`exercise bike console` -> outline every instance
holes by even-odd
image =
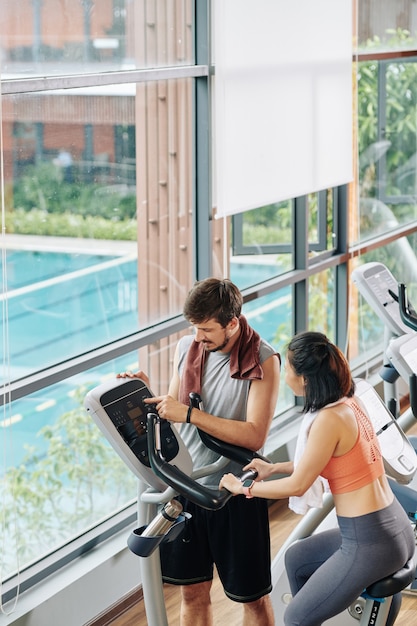
[[[220,509],[232,495],[228,490],[207,487],[198,482],[193,474],[193,465],[191,457],[178,432],[167,420],[160,418],[154,406],[145,404],[143,400],[153,395],[142,379],[136,378],[131,379],[116,379],[103,384],[93,389],[87,394],[84,403],[93,419],[115,450],[137,477],[158,491],[163,491],[169,486],[199,506],[211,510]],[[239,460],[243,466],[248,464],[257,454],[249,450],[227,444],[222,450],[222,442],[207,435],[206,442],[222,456]],[[252,478],[256,478],[256,472],[249,472]],[[241,479],[248,477],[248,472]]]
[[[416,452],[398,423],[382,401],[373,387],[366,381],[362,379],[355,379],[356,390],[356,394],[365,406],[373,425],[377,435],[383,457],[385,470],[387,475],[399,483],[405,485],[410,483],[417,471],[417,456]]]
[[[155,412],[155,407],[145,404],[143,400],[153,395],[144,382],[138,378],[130,379],[113,379],[91,390],[86,396],[84,404],[91,417],[115,450],[133,473],[149,485],[158,490],[166,490],[167,484],[157,477],[151,468],[148,452],[147,426],[147,416],[150,411]],[[160,428],[159,432],[161,452],[167,462],[174,462],[184,473],[190,473],[192,469],[192,463],[189,453],[174,427],[166,420],[160,419]]]
[[[351,276],[359,291],[362,295],[373,307],[376,312],[393,334],[397,336],[413,332],[411,328],[403,322],[398,305],[398,284],[391,272],[383,264],[376,262],[370,262],[354,269]]]

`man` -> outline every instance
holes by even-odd
[[[197,468],[213,463],[219,457],[202,443],[197,428],[226,442],[257,451],[264,445],[275,410],[279,387],[280,358],[273,348],[250,327],[241,312],[243,300],[240,291],[231,281],[211,278],[196,283],[189,293],[184,306],[184,317],[194,326],[195,336],[184,336],[178,343],[174,361],[174,371],[167,395],[151,399],[161,417],[182,424],[180,432]],[[182,585],[181,626],[210,626],[213,622],[210,598],[214,562],[227,597],[244,606],[244,626],[273,626],[274,618],[269,594],[271,589],[269,524],[266,500],[234,497],[219,511],[208,511],[185,501],[185,510],[192,514],[181,537],[161,546],[161,561],[164,582]],[[242,468],[229,461],[226,467],[203,479],[203,483],[216,487],[225,472],[239,472]],[[189,394],[192,390],[202,397],[203,409],[190,408]],[[143,371],[135,375],[144,378]]]

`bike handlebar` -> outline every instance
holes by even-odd
[[[398,283],[398,295],[400,314],[402,321],[409,327],[416,331],[417,331],[417,316],[414,310],[409,303],[406,296],[406,286],[402,283]]]
[[[147,431],[148,453],[151,467],[155,474],[162,479],[165,483],[173,488],[193,503],[203,508],[210,510],[217,510],[223,507],[233,494],[225,489],[213,489],[199,483],[186,474],[176,466],[167,462],[162,455],[158,441],[160,441],[159,432],[161,419],[156,413],[148,413],[147,420]],[[258,472],[249,470],[240,477],[242,481],[248,478],[256,478]],[[240,450],[246,450],[242,447],[239,451],[238,457],[242,459]],[[221,454],[229,458],[227,451],[225,451]],[[231,454],[230,444],[225,444]],[[250,462],[250,459],[242,463],[243,466]],[[253,454],[249,451],[246,452]]]
[[[231,460],[236,462],[243,466],[247,465],[255,458],[261,459],[269,463],[269,459],[256,452],[250,450],[246,448],[225,442],[199,429],[198,430],[199,434],[202,441],[206,447],[222,456],[224,456]],[[198,409],[202,409],[202,405],[201,396],[195,392],[189,392],[190,405]]]
[[[398,295],[394,293],[391,289],[387,289],[389,294],[399,305],[400,317],[404,324],[416,331],[417,331],[417,313],[409,302],[406,296],[406,285],[402,283],[398,283]]]

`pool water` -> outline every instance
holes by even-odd
[[[7,257],[11,266],[8,278],[7,310],[8,314],[9,358],[12,379],[16,379],[87,351],[119,337],[137,331],[138,325],[137,262],[130,257],[118,257],[83,254],[16,252]]]
[[[268,279],[276,276],[280,273],[282,273],[282,268],[278,265],[274,263],[260,263],[245,261],[239,261],[236,256],[231,262],[230,267],[230,279],[242,290]]]
[[[9,272],[7,306],[11,379],[16,379],[106,343],[121,336],[138,331],[137,259],[133,258],[101,255],[17,251],[7,254]],[[13,448],[11,464],[20,464],[26,453],[25,446],[34,444],[41,455],[46,445],[37,434],[44,425],[55,423],[60,415],[79,406],[74,397],[74,390],[83,383],[90,384],[111,372],[125,370],[127,355],[111,363],[13,402],[11,409],[0,414],[0,430],[9,431],[9,424],[13,427]],[[243,311],[250,324],[274,345],[277,328],[289,321],[290,288],[246,304]],[[231,263],[231,278],[241,289],[278,274],[276,265],[246,263]]]
[[[111,259],[116,257],[104,255],[62,252],[60,253],[44,251],[41,252],[32,250],[9,250],[6,252],[7,274],[7,288],[9,292],[36,283],[57,277],[75,271],[90,267]],[[0,288],[3,293],[3,284]]]

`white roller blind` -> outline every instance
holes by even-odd
[[[213,200],[220,217],[345,183],[352,179],[352,0],[214,0],[213,32],[215,72],[213,95],[214,119],[214,179]]]

